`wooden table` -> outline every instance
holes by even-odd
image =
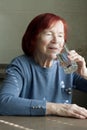
[[[67,118],[59,117],[50,116],[44,117],[31,117],[25,116],[27,117],[23,116],[25,117],[21,116],[22,117],[18,116],[0,116],[0,130],[87,130],[87,119],[82,120],[82,119]]]

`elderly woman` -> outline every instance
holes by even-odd
[[[83,119],[87,118],[87,111],[86,109],[75,104],[71,104],[72,94],[71,92],[73,88],[76,89],[87,92],[87,70],[85,61],[83,57],[78,54],[75,50],[71,50],[68,54],[68,56],[69,60],[74,61],[76,62],[78,66],[78,70],[75,72],[70,74],[66,74],[63,69],[60,65],[59,61],[57,58],[57,54],[60,54],[67,39],[67,25],[64,19],[54,14],[49,13],[45,13],[37,16],[32,20],[26,30],[22,40],[22,48],[24,52],[24,54],[13,59],[11,63],[8,66],[6,70],[6,76],[1,86],[0,91],[0,115],[17,115],[38,116],[53,115],[69,117],[73,117]]]

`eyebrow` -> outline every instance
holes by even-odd
[[[54,32],[49,30],[44,30],[44,32],[52,32],[50,33]],[[59,32],[60,34],[64,34],[64,32]]]

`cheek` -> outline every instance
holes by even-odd
[[[48,44],[47,43],[47,42],[41,39],[40,38],[37,42],[37,47],[36,47],[39,52],[41,52],[45,51]]]
[[[39,46],[43,46],[44,47],[48,45],[49,43],[49,41],[45,38],[42,38],[38,39],[37,43]]]
[[[60,44],[61,42],[60,47],[63,47],[65,43],[64,39],[63,39],[60,41]]]
[[[63,43],[59,46],[62,48],[64,47],[65,43]]]

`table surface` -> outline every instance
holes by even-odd
[[[18,116],[0,116],[0,130],[78,130],[76,129],[81,130],[87,130],[87,119],[80,119],[70,118],[58,117],[52,116],[38,117]]]

